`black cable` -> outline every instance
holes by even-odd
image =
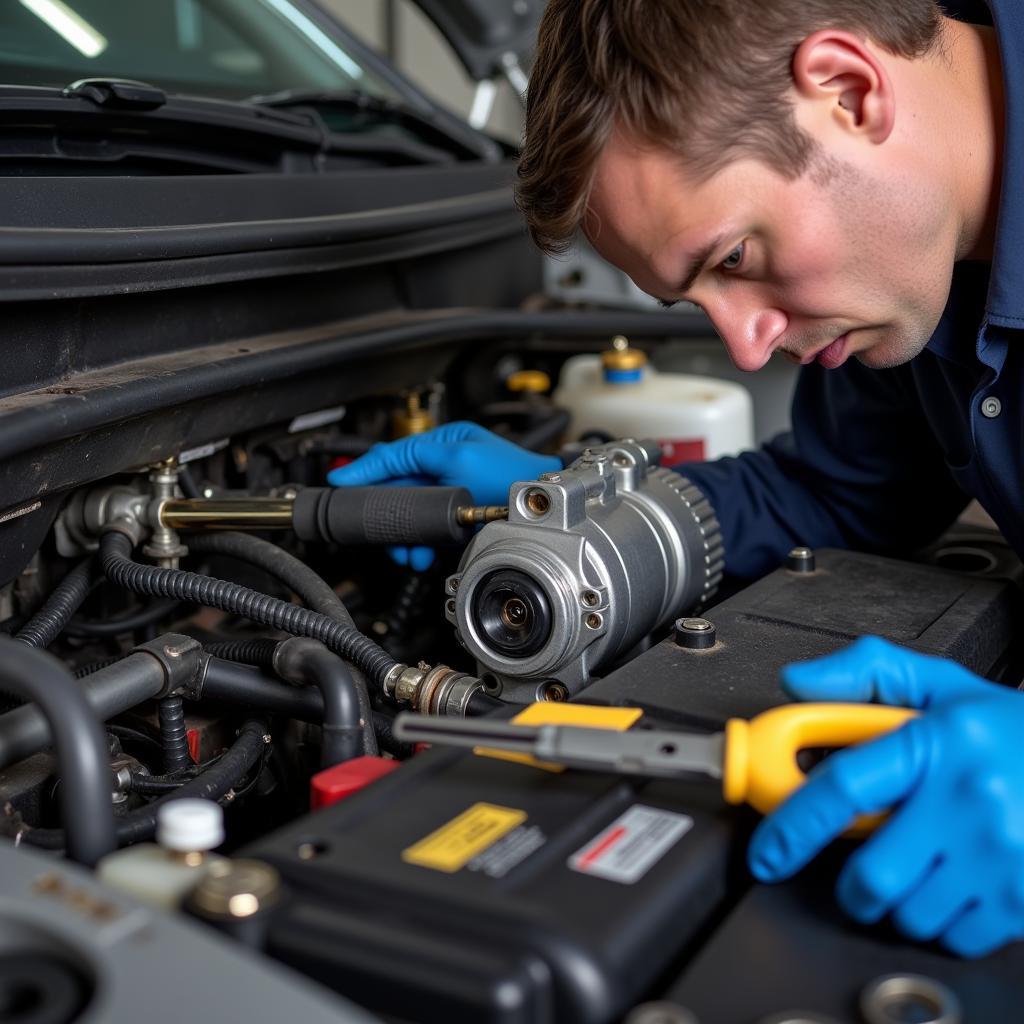
[[[378,738],[380,749],[400,760],[405,760],[413,756],[415,749],[414,745],[397,739],[393,733],[394,719],[388,715],[374,710],[373,715],[374,728]]]
[[[62,819],[65,825],[68,857],[91,868],[102,857],[116,848],[114,821],[110,797],[111,777],[109,749],[106,737],[78,686],[61,663],[45,652],[32,649],[21,643],[4,638],[0,642],[0,686],[35,704],[47,719],[53,741],[58,772],[61,778],[60,799]]]
[[[144,807],[132,812],[114,825],[117,844],[126,845],[148,839],[155,835],[158,807],[170,800],[191,797],[218,801],[237,785],[263,757],[267,749],[266,726],[262,721],[254,719],[245,722],[239,731],[236,741],[218,761],[195,777]],[[63,829],[28,829],[21,835],[24,842],[47,849],[62,849],[69,836]],[[107,814],[110,819],[109,769],[104,783]]]
[[[190,534],[187,538],[191,551],[229,556],[263,569],[290,588],[312,610],[330,618],[353,630],[357,628],[346,606],[322,577],[299,559],[275,544],[242,532],[230,531],[216,534]],[[366,680],[362,678],[357,666],[355,676],[360,695],[361,717],[364,722],[364,746],[366,753],[375,755],[378,751],[371,723],[371,709]]]
[[[169,775],[180,774],[192,766],[193,762],[189,747],[183,700],[181,696],[169,696],[158,701],[158,715],[161,737],[164,770]]]
[[[174,780],[156,779],[137,773],[131,773],[129,787],[131,791],[143,796],[161,796],[168,793],[177,793],[188,780],[185,776]]]
[[[155,602],[148,606],[123,617],[99,621],[93,621],[71,618],[64,630],[67,635],[78,637],[101,637],[116,636],[133,632],[158,622],[167,617],[177,609],[181,603],[175,600]]]
[[[160,742],[152,736],[139,730],[126,726],[107,723],[105,727],[107,732],[121,741],[123,748],[125,742],[134,747],[142,745],[149,749],[152,755],[156,757],[162,757],[162,748]]]
[[[143,565],[131,561],[132,541],[114,528],[105,533],[101,539],[100,556],[104,572],[112,582],[133,592],[150,596],[174,597],[180,600],[216,608],[294,635],[307,636],[319,640],[336,653],[357,664],[379,687],[397,662],[373,641],[358,631],[320,613],[305,609],[236,584],[182,570]]]
[[[313,686],[320,690],[323,702],[321,762],[324,769],[364,754],[363,745],[364,724],[361,717],[360,702],[355,681],[345,662],[327,649],[323,644],[306,637],[293,637],[279,644],[274,656],[274,666],[281,678],[301,686]],[[372,718],[369,724],[372,730]]]
[[[33,647],[47,648],[66,627],[74,614],[101,579],[94,559],[91,555],[66,574],[43,605],[19,631],[14,639],[23,644]]]
[[[300,560],[276,544],[237,530],[206,534],[194,533],[187,535],[186,541],[191,552],[226,555],[262,569],[284,584],[302,599],[310,609],[354,628],[354,621],[340,598],[321,576]]]

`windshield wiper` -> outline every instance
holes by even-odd
[[[96,78],[76,82],[64,89],[0,86],[0,118],[4,120],[6,143],[0,158],[0,175],[18,159],[32,162],[57,160],[126,166],[141,161],[153,169],[174,167],[225,172],[318,173],[344,169],[352,164],[433,165],[453,163],[451,147],[428,146],[414,138],[333,132],[317,111],[274,109],[238,101],[169,94],[147,83],[111,78]]]
[[[298,107],[308,107],[346,112],[369,123],[395,124],[426,138],[433,145],[457,146],[463,156],[491,161],[503,159],[501,147],[454,116],[427,108],[418,108],[399,100],[383,97],[361,90],[326,90],[294,89],[263,95],[249,96],[246,102],[259,106],[286,109]]]

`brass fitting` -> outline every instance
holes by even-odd
[[[421,399],[419,393],[413,392],[407,396],[405,409],[394,413],[392,421],[394,439],[398,439],[412,435],[424,433],[434,428],[436,423],[431,413],[422,407]]]
[[[630,348],[628,339],[620,335],[612,338],[612,348],[601,353],[603,367],[607,370],[624,371],[630,371],[640,369],[647,365],[647,356],[642,350]]]

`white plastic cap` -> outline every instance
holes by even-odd
[[[223,842],[225,837],[222,808],[216,802],[195,798],[184,798],[167,802],[158,809],[156,838],[158,843],[167,849],[182,852],[198,852],[212,850]]]

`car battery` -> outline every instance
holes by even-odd
[[[266,951],[391,1020],[477,1024],[606,1024],[616,1020],[666,975],[733,894],[747,886],[737,856],[744,844],[747,814],[723,805],[718,785],[710,780],[629,780],[602,773],[557,771],[468,752],[432,748],[344,802],[326,808],[249,847],[242,855],[268,861],[280,871],[291,893],[266,928]]]
[[[781,568],[705,612],[714,641],[708,646],[707,632],[696,634],[701,643],[691,646],[682,630],[590,685],[579,698],[592,704],[631,705],[685,728],[715,730],[731,717],[748,718],[789,700],[777,681],[783,665],[829,654],[869,633],[932,655],[951,658],[980,675],[1017,682],[1021,666],[1019,628],[1022,606],[1020,589],[1012,582],[855,552],[823,549],[791,568]]]

